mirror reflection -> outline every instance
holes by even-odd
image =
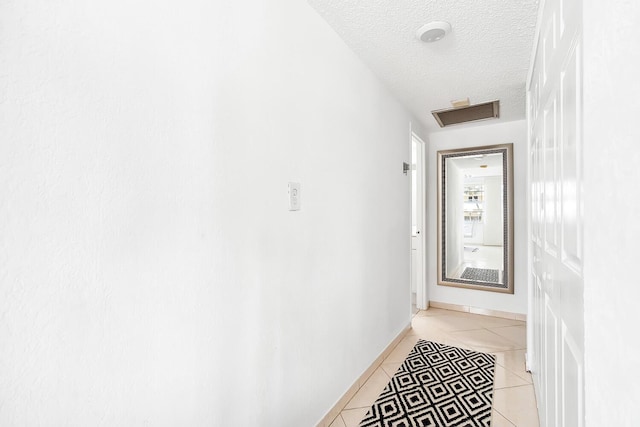
[[[511,276],[512,256],[510,243],[512,239],[510,215],[512,203],[511,198],[511,146],[505,145],[438,152],[440,169],[439,202],[439,285],[469,287],[502,292],[513,292]]]

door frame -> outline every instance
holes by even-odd
[[[426,309],[428,305],[426,283],[427,250],[426,241],[426,163],[425,157],[427,150],[426,143],[411,129],[409,145],[411,150],[414,140],[416,143],[416,192],[417,232],[416,236],[421,253],[416,254],[418,259],[416,266],[417,274],[416,289],[416,305],[417,309]],[[409,239],[409,244],[412,245],[412,220],[410,220]],[[411,196],[410,201],[411,210],[409,214],[411,219],[413,208],[413,202]],[[410,176],[410,183],[411,195],[413,194],[413,181]],[[409,286],[411,295],[411,276]],[[410,256],[410,269],[412,261]],[[413,157],[411,163],[413,169]]]

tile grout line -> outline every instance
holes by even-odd
[[[494,410],[499,413],[508,421],[515,427],[517,427],[517,426],[516,422],[512,421],[512,419],[508,417],[504,414],[493,407],[493,403],[492,406],[492,410]],[[532,382],[531,384],[527,384],[518,386],[508,387],[511,388],[530,387],[534,388]],[[535,391],[534,393],[534,402],[536,405],[536,410],[537,408],[537,401],[535,395]],[[504,389],[499,389],[502,390]]]
[[[522,347],[516,340],[519,339],[517,329],[526,325],[526,320],[503,317],[488,313],[477,313],[466,311],[460,313],[474,315],[466,320],[472,321],[477,316],[495,317],[525,323],[507,324],[495,324],[495,321],[480,323],[481,326],[470,329],[465,329],[464,322],[460,322],[461,329],[447,330],[440,327],[431,325],[428,329],[444,337],[446,341],[454,341],[453,343],[445,344],[470,349],[478,352],[492,354],[497,357],[497,353],[511,354],[516,357],[516,352],[526,351],[526,346]],[[368,399],[359,399],[358,406],[347,408],[349,404],[377,370],[381,370],[383,374],[380,378],[376,378],[376,382],[390,381],[395,373],[391,375],[382,365],[397,365],[403,363],[399,361],[389,361],[389,357],[393,354],[403,341],[426,340],[431,340],[423,336],[425,332],[417,332],[413,327],[414,320],[422,318],[433,318],[436,323],[441,323],[447,319],[435,321],[442,316],[452,315],[450,308],[432,306],[440,311],[430,315],[420,314],[426,312],[421,310],[411,315],[411,324],[397,336],[355,383],[343,397],[316,427],[331,425],[339,418],[346,427],[350,427],[346,422],[345,413],[350,420],[357,413],[348,411],[365,411],[372,405],[368,404],[359,404]],[[496,351],[467,344],[463,339],[459,340],[455,333],[469,333],[473,335],[474,331],[482,331],[489,332],[491,336],[503,341],[509,348],[498,350],[496,344]],[[502,364],[496,360],[495,364],[507,373],[524,384],[506,386],[496,390],[494,382],[494,395],[497,390],[503,390],[533,386],[532,380],[507,367],[507,358]],[[511,328],[516,339],[503,336],[495,330]],[[492,402],[492,409],[506,420],[510,425],[514,425],[513,421],[495,408]],[[517,359],[513,359],[510,363],[517,367]],[[337,413],[335,412],[340,402],[344,403]],[[335,414],[333,420],[328,419],[328,415]],[[441,342],[436,337],[434,342]],[[347,394],[351,395],[346,401]]]
[[[503,364],[496,361],[496,365],[498,365],[510,373],[525,381],[529,384],[533,384],[533,382],[529,380],[529,379],[522,376],[512,369],[511,369]]]
[[[407,335],[412,327],[410,321],[387,346],[371,364],[355,381],[344,393],[316,425],[316,427],[323,427],[330,426],[341,413],[366,382]]]
[[[368,408],[376,401],[367,404],[363,406],[355,406],[350,408],[346,408],[353,400],[356,397],[357,393],[352,398],[345,406],[346,407],[342,410],[349,409],[359,409]],[[374,372],[374,373],[378,371],[379,370],[381,370],[387,381],[386,380],[385,387],[389,383],[391,379],[387,373],[382,368],[382,363]],[[368,380],[362,385],[364,386],[370,380]],[[373,374],[368,378],[370,379],[373,375]],[[359,388],[362,389],[363,387]]]
[[[533,384],[532,382],[528,382],[530,381],[526,378],[524,378],[516,373],[516,372],[496,362],[496,364],[500,366],[504,369],[510,373],[514,375],[520,379],[527,382],[529,385]]]
[[[510,350],[504,350],[506,351],[525,350],[526,352],[526,344],[525,347],[519,347],[522,345],[507,337],[505,337],[493,331],[489,328],[484,328],[482,329],[484,329],[490,332],[498,337],[507,341],[517,346],[517,348]]]
[[[510,424],[514,427],[517,427],[517,425],[510,420],[512,419],[510,419],[503,414],[492,406],[492,410],[499,414]]]

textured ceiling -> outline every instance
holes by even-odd
[[[441,130],[430,111],[451,107],[450,101],[469,97],[471,104],[500,99],[500,121],[525,119],[525,84],[536,24],[538,4],[536,0],[307,0],[342,38],[387,85],[396,96],[427,128],[428,132]],[[423,43],[415,37],[416,30],[426,23],[437,20],[448,21],[452,26],[452,32],[438,43]],[[480,122],[476,125],[496,123],[492,120]],[[474,124],[463,124],[454,127],[468,127]]]

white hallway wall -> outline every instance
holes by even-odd
[[[527,226],[526,222],[527,160],[527,141],[526,120],[517,121],[433,132],[429,136],[427,194],[427,227],[428,265],[427,288],[428,300],[446,303],[517,313],[527,313]],[[514,143],[514,223],[515,280],[514,285],[515,291],[514,295],[442,286],[437,285],[437,232],[436,228],[437,186],[437,151],[442,150],[497,144]]]
[[[409,177],[401,173],[402,161],[410,161],[409,116],[307,3],[290,0],[235,2],[194,1],[161,3],[148,1],[75,2],[1,2],[0,13],[0,425],[216,425],[313,426],[409,320]],[[302,211],[287,212],[287,181],[302,182]]]

